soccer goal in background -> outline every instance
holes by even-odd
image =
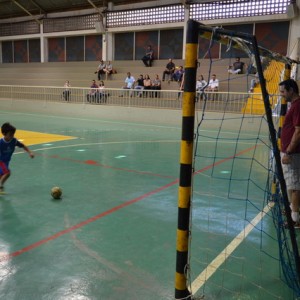
[[[278,126],[274,111],[280,104],[280,100],[276,94],[281,79],[290,77],[290,67],[294,61],[258,46],[255,36],[247,34],[225,30],[221,28],[210,28],[190,19],[187,29],[184,87],[182,110],[182,129],[180,163],[180,176],[178,196],[178,219],[176,253],[175,299],[293,299],[300,296],[300,273],[299,254],[296,234],[292,224],[288,199],[280,161],[280,153],[278,145]],[[198,76],[202,74],[207,82],[218,67],[219,59],[212,59],[213,46],[218,42],[226,46],[226,51],[229,60],[237,57],[240,50],[246,53],[249,58],[247,65],[252,64],[256,68],[259,89],[244,96],[218,98],[218,93],[204,92],[201,99],[197,102],[195,83]],[[226,78],[221,79],[229,94],[238,85],[244,85],[248,88],[254,75],[252,71],[242,74],[228,74]],[[240,114],[228,113],[228,108],[235,101],[244,102]],[[203,57],[206,61],[206,65],[202,67],[202,58],[198,59],[198,49],[204,44],[208,45]],[[210,112],[209,108],[212,102],[219,107],[219,112]],[[203,43],[203,39],[210,42]]]

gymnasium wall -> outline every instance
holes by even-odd
[[[177,28],[175,29],[161,29],[149,31],[145,31],[114,33],[114,60],[139,60],[144,55],[147,45],[151,45],[154,50],[156,59],[182,59],[184,34],[183,28]],[[95,61],[102,58],[102,34],[91,35],[65,36],[48,38],[48,62],[54,62],[83,61]],[[259,45],[267,48],[272,51],[285,55],[287,52],[290,22],[286,21],[281,22],[245,24],[226,26],[223,28],[256,35]],[[40,51],[40,44],[39,39],[20,39],[22,40],[2,41],[2,63],[16,63],[41,62]],[[211,54],[213,58],[227,58],[226,46],[217,44],[212,47]],[[209,41],[204,41],[199,47],[199,57],[203,57],[208,45]],[[235,56],[245,57],[245,53],[236,50]]]

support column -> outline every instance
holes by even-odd
[[[106,37],[106,33],[105,31],[102,35],[102,58],[105,62],[106,61],[108,60],[107,55],[107,42]]]
[[[41,63],[45,63],[43,62],[48,61],[48,46],[46,50],[45,45],[45,40],[43,32],[43,23],[41,23],[40,26],[40,55]]]

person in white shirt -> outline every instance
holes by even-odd
[[[207,90],[213,92],[217,92],[219,89],[219,80],[216,78],[216,74],[213,74],[211,79],[210,80],[208,85]]]
[[[125,80],[125,86],[123,86],[123,89],[134,89],[135,79],[131,74],[129,71],[127,74],[127,76]],[[121,94],[120,97],[123,97],[124,95],[125,94]],[[130,94],[130,98],[132,95],[132,91]]]
[[[202,75],[201,74],[196,82],[196,90],[199,91],[203,91],[206,86],[207,86],[207,82],[204,80],[204,76]]]
[[[127,76],[125,80],[125,86],[122,88],[127,89],[132,89],[134,87],[135,79],[132,75],[131,77],[131,73],[129,72],[128,71]]]
[[[106,64],[106,68],[105,66],[104,71],[106,74],[106,80],[109,78],[109,74],[110,76],[113,72],[113,66],[111,62],[112,61],[108,61]]]
[[[105,91],[105,86],[104,81],[100,81],[99,83],[98,90],[97,99],[97,103],[101,104],[99,103],[103,102],[101,103],[106,103],[107,101],[107,99],[109,95],[110,94]]]
[[[65,101],[69,101],[70,97],[70,88],[71,86],[69,81],[67,80],[64,84],[63,99],[64,97]]]
[[[207,83],[204,79],[203,75],[200,75],[197,81],[196,82],[196,93],[197,91],[196,101],[200,100],[198,95],[200,94],[200,98],[202,101],[203,97],[203,94],[205,89],[207,85]]]
[[[259,79],[258,74],[257,72],[252,80],[251,78],[249,93],[253,93],[255,87],[259,84]]]
[[[103,78],[101,76],[102,74],[106,74],[105,71],[106,65],[102,59],[101,59],[97,69],[95,72],[95,74],[98,74],[98,79],[99,81]]]

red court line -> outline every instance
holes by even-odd
[[[196,175],[211,168],[212,167],[219,165],[229,160],[234,158],[235,157],[241,156],[241,155],[250,151],[253,150],[259,146],[260,145],[255,145],[251,147],[241,151],[232,156],[225,158],[213,163],[212,165],[209,165],[193,173],[195,174],[192,175]]]
[[[99,162],[92,160],[88,160],[84,161],[61,157],[57,155],[51,155],[36,153],[37,156],[41,156],[51,158],[58,159],[60,160],[73,162],[81,164],[85,164],[93,166],[103,167],[104,168],[122,171],[133,173],[135,173],[152,176],[158,177],[165,178],[173,179],[174,177],[175,176],[163,175],[150,172],[142,171],[141,171],[130,169],[115,167],[107,165],[102,164]]]
[[[4,256],[0,258],[0,262],[4,261],[10,258],[19,256],[20,255],[44,244],[59,237],[72,231],[82,227],[103,217],[108,215],[121,209],[139,201],[144,199],[145,198],[157,193],[177,183],[178,183],[178,179],[168,184],[154,190],[138,197],[123,203],[108,210],[102,213],[92,217],[86,220],[68,228],[64,230],[60,231],[55,234],[37,242],[30,245],[19,250]]]
[[[108,215],[121,209],[144,199],[150,196],[160,192],[178,183],[180,179],[177,179],[169,183],[154,190],[144,194],[138,197],[123,203],[108,210],[79,223],[64,230],[57,232],[57,233],[39,241],[21,249],[11,253],[3,256],[0,259],[0,263],[14,257],[16,257],[20,255],[36,248],[46,243],[77,229]],[[216,162],[201,169],[193,173],[196,175],[207,170],[211,168],[227,161],[241,155],[254,149],[258,146],[256,145],[246,149],[237,153],[236,155],[228,157]]]

